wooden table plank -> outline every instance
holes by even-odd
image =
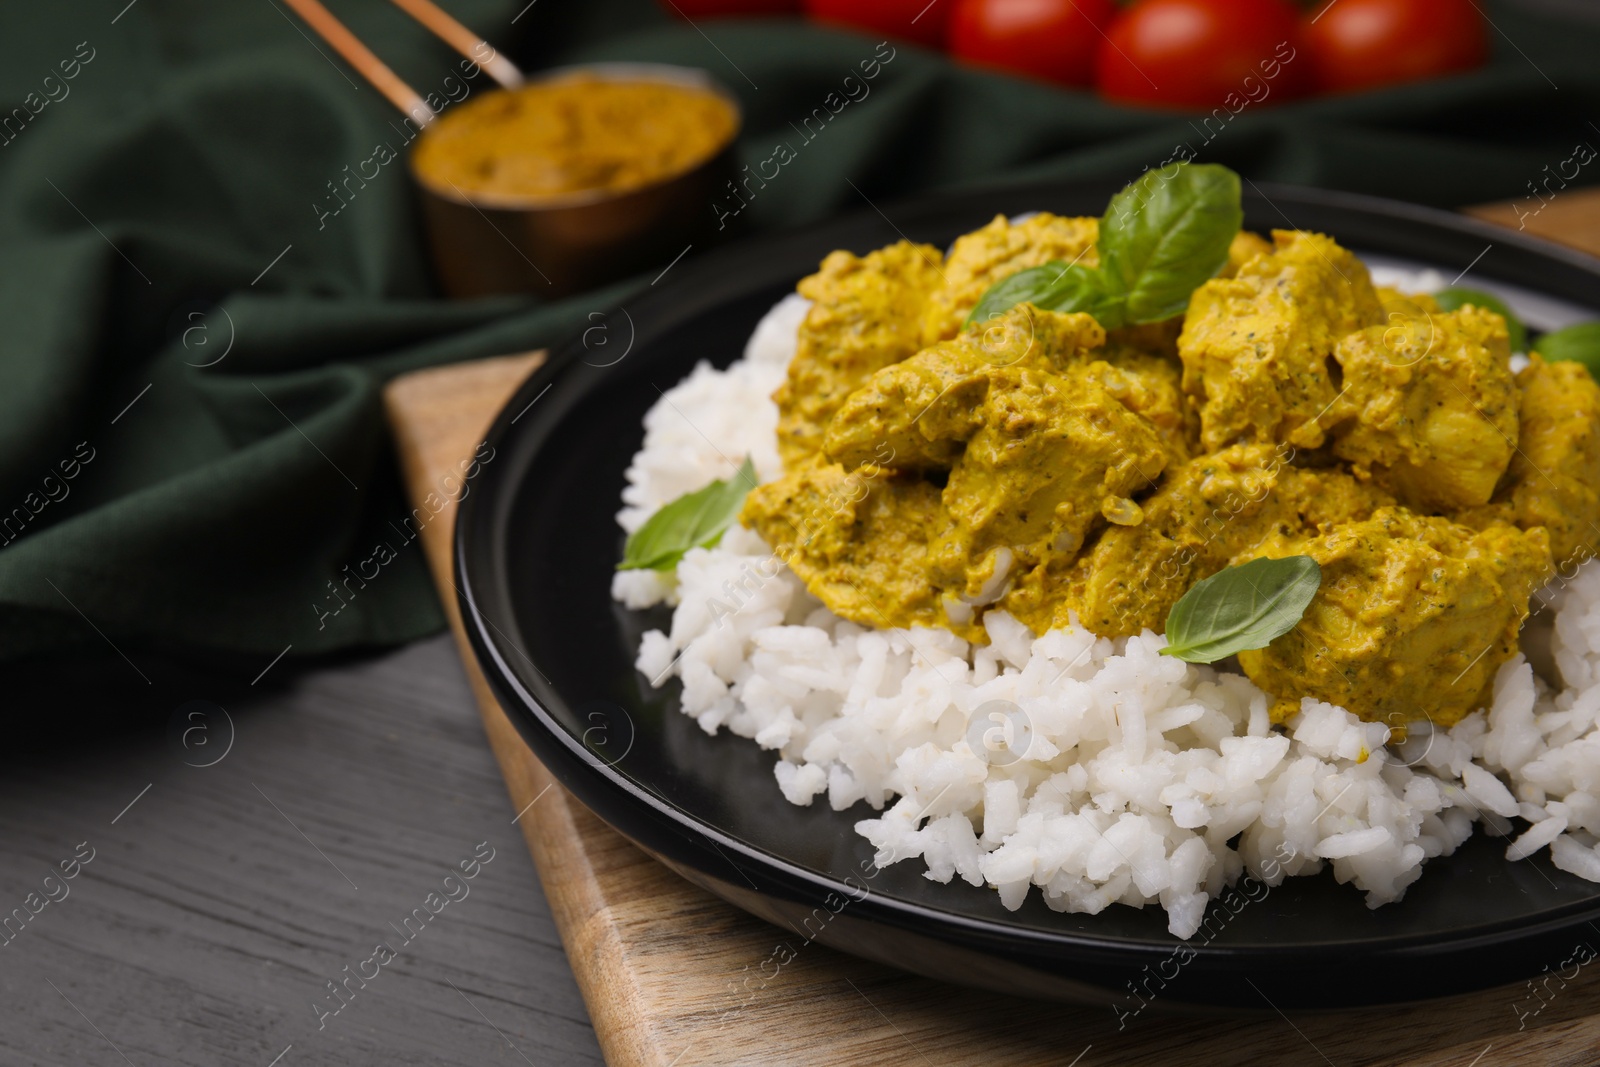
[[[266,661],[195,668],[128,649],[151,685],[115,654],[9,665],[0,676],[13,712],[0,757],[0,913],[10,914],[81,841],[95,851],[62,900],[47,905],[0,949],[0,1063],[10,1067],[128,1067],[107,1039],[138,1067],[264,1067],[291,1045],[278,1067],[521,1064],[495,1026],[537,1065],[596,1067],[603,1061],[528,856],[511,823],[499,770],[484,747],[456,650],[444,634],[396,650],[293,670],[286,659],[251,687]],[[497,850],[463,899],[449,906],[321,1030],[311,1005],[347,965],[363,959],[483,840]],[[197,698],[227,710],[182,725],[204,727],[212,749],[183,751],[168,731],[175,711]],[[211,766],[189,766],[221,754],[229,721],[235,731],[231,750]]]
[[[1541,188],[1540,193],[1519,200],[1476,206],[1465,209],[1467,213],[1482,219],[1600,256],[1600,188],[1576,188],[1547,192]]]

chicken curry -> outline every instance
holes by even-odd
[[[1276,701],[1272,716],[1282,722],[1308,695],[1394,725],[1425,717],[1447,726],[1486,702],[1497,669],[1515,654],[1533,590],[1600,548],[1600,389],[1581,366],[1539,359],[1514,374],[1505,320],[1471,304],[1446,313],[1431,299],[1374,287],[1362,262],[1327,236],[1302,231],[1237,232],[1221,270],[1192,293],[1186,312],[1164,322],[1104,327],[1093,315],[1020,304],[981,322],[966,319],[993,284],[1045,263],[1097,264],[1097,220],[1040,214],[1014,222],[1001,217],[941,250],[904,241],[862,256],[836,251],[798,289],[812,301],[785,384],[776,392],[784,476],[749,493],[741,515],[834,613],[868,627],[941,627],[981,644],[985,611],[1002,608],[1038,633],[1077,622],[1106,638],[1160,630],[1173,604],[1201,579],[1249,559],[1307,555],[1320,564],[1323,582],[1297,626],[1262,649],[1239,653],[1239,667]]]

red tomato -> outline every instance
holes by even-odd
[[[1237,100],[1257,102],[1296,95],[1304,83],[1304,57],[1297,57],[1299,34],[1296,9],[1286,0],[1138,0],[1112,25],[1097,54],[1096,84],[1102,95],[1117,101],[1175,107],[1210,109],[1226,105],[1232,93]]]
[[[957,0],[949,18],[948,45],[952,55],[977,63],[1067,84],[1087,86],[1093,83],[1095,54],[1116,11],[1112,0]]]
[[[805,11],[815,19],[879,33],[935,48],[943,44],[952,0],[804,0]]]
[[[661,5],[669,13],[688,19],[708,17],[747,15],[771,15],[798,12],[801,0],[661,0]]]
[[[1483,17],[1472,0],[1336,0],[1330,5],[1322,1],[1305,17],[1302,30],[1314,83],[1319,90],[1333,92],[1355,90],[1427,78],[1474,68],[1486,62],[1488,49]]]

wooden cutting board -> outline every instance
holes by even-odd
[[[454,503],[446,514],[422,528],[422,539],[511,799],[607,1061],[614,1067],[762,1064],[1015,1067],[1177,1063],[1197,1065],[1280,1064],[1489,1067],[1600,1063],[1600,966],[1576,968],[1554,958],[1541,981],[1428,1005],[1334,1014],[1279,1014],[1263,994],[1259,1018],[1218,1020],[1160,1014],[1157,1007],[1120,1019],[1110,1006],[1068,1007],[1008,998],[899,973],[807,942],[804,934],[756,920],[678,877],[625,841],[559,786],[530,752],[492,696],[465,642],[450,563]],[[439,493],[476,448],[495,413],[543,358],[540,352],[420,371],[394,380],[385,401],[413,499]],[[1600,254],[1600,192],[1566,191],[1529,219],[1534,202],[1521,206],[1527,229]],[[1520,215],[1504,204],[1473,210],[1473,214],[1515,226]],[[1600,927],[1583,954],[1600,952]]]

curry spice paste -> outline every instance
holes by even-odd
[[[734,136],[739,120],[734,106],[712,91],[658,81],[609,79],[580,75],[490,94],[445,114],[426,130],[415,151],[414,168],[424,183],[442,188],[452,186],[464,194],[504,198],[557,199],[587,192],[623,193],[687,171],[713,156]]]

